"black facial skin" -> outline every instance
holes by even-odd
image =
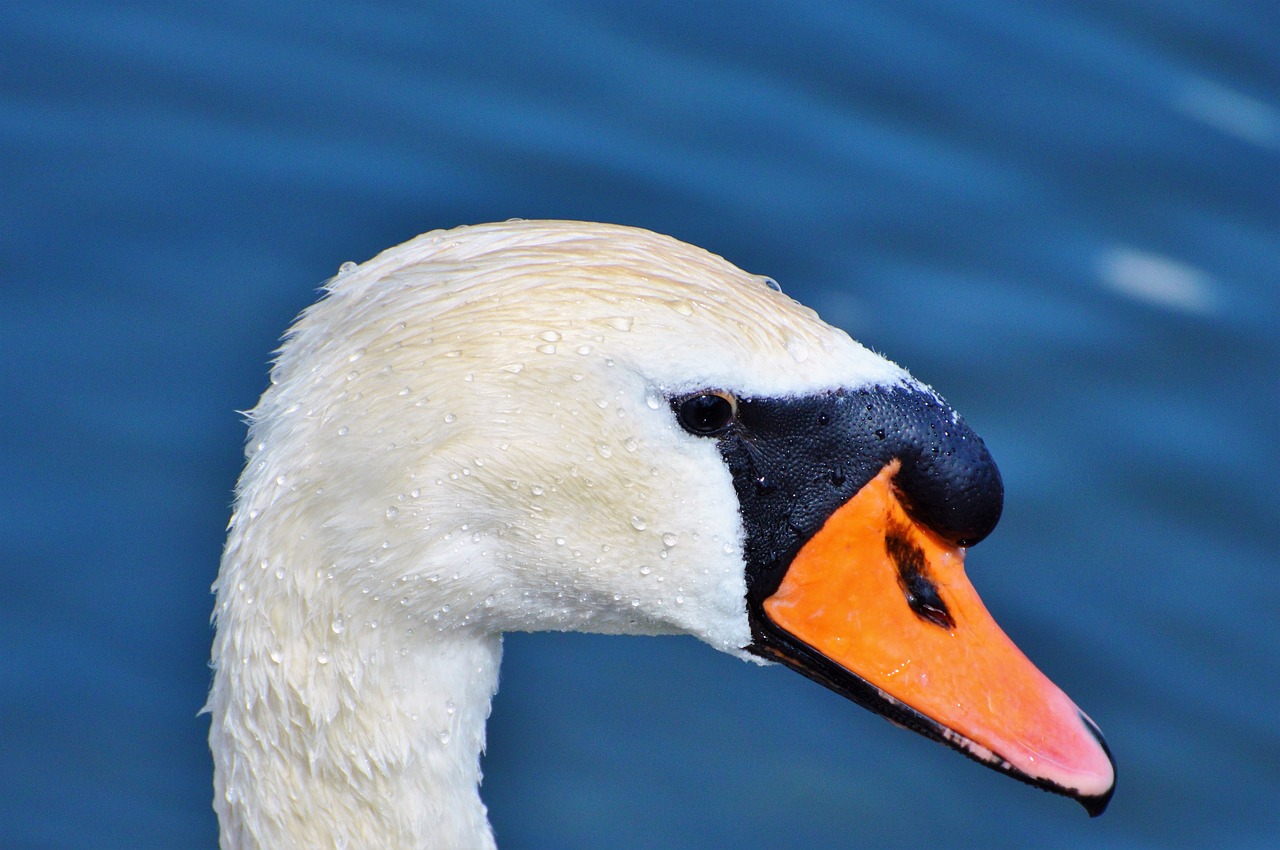
[[[1002,479],[981,438],[943,401],[928,390],[906,385],[825,392],[810,396],[782,398],[737,398],[717,388],[671,398],[675,418],[691,433],[716,440],[721,455],[732,475],[745,530],[747,609],[754,637],[749,652],[780,662],[878,714],[1024,782],[1076,798],[1092,816],[1102,813],[1111,797],[1082,798],[1067,789],[1027,777],[1004,762],[991,763],[977,758],[947,737],[942,725],[897,701],[773,624],[763,610],[764,601],[776,592],[793,558],[836,511],[893,460],[901,462],[892,484],[911,518],[954,545],[971,546],[986,537],[999,521],[1003,500]],[[905,538],[887,529],[887,552],[898,566],[901,587],[914,613],[941,628],[949,628],[950,615]],[[735,402],[729,416],[722,398]]]
[[[835,391],[795,398],[738,398],[732,420],[708,419],[707,411],[723,413],[722,392],[710,390],[676,397],[671,403],[679,421],[692,433],[713,435],[733,477],[746,530],[749,597],[761,602],[775,591],[793,557],[835,511],[896,458],[902,465],[893,481],[913,518],[949,542],[968,547],[992,531],[1002,511],[1003,481],[981,439],[942,400],[922,389],[897,386]],[[685,422],[698,426],[716,426],[698,432]]]

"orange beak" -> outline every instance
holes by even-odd
[[[835,512],[794,557],[776,591],[763,600],[763,610],[771,625],[802,644],[798,651],[811,659],[789,657],[784,646],[771,646],[769,652],[812,677],[845,692],[894,719],[1019,779],[1078,798],[1093,815],[1100,814],[1109,800],[1115,781],[1114,765],[1095,725],[1024,656],[993,620],[963,572],[964,549],[947,543],[913,520],[892,483],[900,463],[894,460]],[[861,681],[853,694],[831,682],[843,669]],[[838,665],[836,670],[815,671],[813,662]]]

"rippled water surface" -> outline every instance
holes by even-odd
[[[614,220],[674,234],[764,275],[939,389],[986,439],[1006,477],[1006,511],[998,531],[969,555],[969,572],[1005,629],[1104,727],[1121,769],[1114,805],[1100,820],[889,725],[785,669],[748,667],[689,639],[512,635],[490,730],[484,793],[504,847],[1265,847],[1280,841],[1280,575],[1276,555],[1280,337],[1280,6],[1240,2],[421,3],[171,3],[11,3],[0,8],[0,302],[3,590],[0,601],[0,847],[215,847],[204,717],[212,583],[244,436],[236,411],[254,405],[278,334],[338,267],[430,228],[519,216]]]

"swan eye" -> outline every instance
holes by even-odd
[[[727,429],[734,421],[737,411],[737,399],[730,394],[719,391],[709,391],[686,397],[678,402],[677,411],[679,422],[688,431],[699,436],[709,436],[718,435]]]

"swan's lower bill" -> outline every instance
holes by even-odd
[[[770,624],[811,651],[796,654],[789,640],[771,648],[771,655],[897,721],[1018,779],[1077,798],[1093,816],[1102,813],[1111,797],[1115,776],[1113,763],[1095,727],[1072,701],[1031,663],[996,624],[964,574],[965,549],[942,539],[911,517],[892,481],[901,464],[894,460],[833,514],[792,560],[776,591],[763,601],[763,612]],[[814,652],[830,662],[814,669]]]

